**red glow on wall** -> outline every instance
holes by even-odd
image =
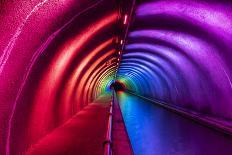
[[[47,132],[55,127],[55,122],[63,122],[69,118],[79,110],[80,110],[80,106],[78,104],[74,105],[71,98],[75,85],[75,78],[77,78],[81,71],[92,57],[94,56],[99,49],[95,49],[90,55],[85,58],[77,68],[75,73],[71,77],[68,82],[64,89],[61,93],[61,98],[58,103],[56,100],[58,91],[61,86],[61,81],[63,80],[65,71],[71,64],[79,53],[83,52],[82,49],[89,40],[96,35],[97,32],[116,21],[117,17],[117,13],[115,12],[100,20],[88,27],[79,34],[65,42],[59,50],[51,62],[49,66],[43,75],[40,75],[43,77],[40,82],[35,96],[32,110],[30,120],[29,126],[31,133],[31,138],[33,142],[37,142],[38,138],[46,134]],[[59,106],[62,110],[59,112],[55,112],[53,108]],[[58,113],[59,118],[53,118],[57,116],[53,113]],[[102,48],[101,46],[97,48]],[[112,42],[108,41],[107,43]],[[90,75],[86,74],[88,76]],[[36,122],[36,124],[33,123]]]
[[[99,65],[103,60],[111,57],[114,52],[114,50],[110,50],[103,55],[96,61],[92,64],[90,68],[86,71],[85,75],[81,78],[81,82],[80,80],[77,90],[76,88],[75,98],[74,96],[75,100],[76,101],[80,99],[81,99],[82,103],[87,103],[86,100],[82,101],[83,98],[87,98],[87,101],[91,100],[92,92],[96,91],[94,89],[94,87],[98,81],[98,76],[103,75],[98,73],[98,69],[96,68],[101,68],[102,71],[104,71],[108,68],[110,67],[103,65],[101,65],[105,67],[103,68],[100,66]],[[92,80],[95,78],[96,76],[96,80]]]
[[[97,61],[97,63],[92,63],[90,62],[95,61],[96,57],[97,54],[112,43],[112,39],[110,39],[104,42],[93,50],[93,51],[89,52],[91,53],[85,57],[75,69],[72,74],[69,81],[67,83],[65,87],[66,94],[65,92],[63,98],[65,103],[75,102],[78,110],[82,108],[84,104],[81,99],[83,97],[82,95],[77,98],[76,98],[72,96],[77,96],[74,94],[82,94],[83,87],[87,86],[86,85],[82,85],[83,82],[81,81],[87,81],[91,73],[90,71],[92,71],[92,68],[96,68],[100,61]],[[91,63],[91,67],[86,70],[85,67],[90,63]],[[84,76],[80,76],[81,72],[85,72]],[[78,87],[76,87],[77,81],[78,83]],[[63,111],[64,111],[62,107],[60,110]]]

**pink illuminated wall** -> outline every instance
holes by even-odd
[[[115,50],[115,41],[118,17],[118,5],[114,0],[110,1],[72,0],[59,1],[55,0],[46,0],[42,1],[38,0],[32,1],[19,0],[17,1],[3,1],[0,5],[0,29],[1,33],[0,38],[0,121],[0,154],[20,154],[24,152],[57,127],[61,125],[70,118],[87,105],[92,102],[106,90],[106,83],[115,76],[115,71],[117,60],[117,54]]]

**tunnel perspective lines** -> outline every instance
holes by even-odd
[[[85,108],[93,115],[99,116],[98,120],[104,125],[104,118],[108,117],[108,109],[111,104],[111,99],[112,88],[118,86],[118,92],[114,93],[122,103],[113,106],[117,108],[118,119],[122,121],[118,126],[124,126],[119,106],[127,107],[125,99],[132,107],[126,110],[136,109],[136,105],[131,102],[139,97],[164,107],[181,111],[215,123],[222,128],[229,129],[232,136],[232,43],[232,2],[228,0],[62,0],[35,0],[31,1],[19,0],[15,1],[0,1],[0,121],[0,154],[13,155],[20,155],[34,149],[39,144],[46,144],[46,138],[56,142],[53,136],[66,139],[57,133],[65,133],[63,126],[72,127],[72,123],[67,125],[70,120],[83,125],[93,131],[103,131],[104,127],[98,127],[93,120],[86,122],[80,122],[83,116],[89,119]],[[76,145],[71,145],[72,132],[67,138],[71,147]],[[133,117],[132,122],[140,123],[139,118]],[[100,114],[93,109],[104,112]],[[127,130],[134,129],[131,125]],[[127,111],[122,115],[127,116]],[[80,129],[78,134],[82,135]],[[77,138],[73,141],[78,142]],[[86,131],[85,135],[89,135]]]
[[[189,112],[198,114],[202,117],[209,118],[219,122],[225,125],[232,119],[232,98],[231,93],[232,65],[231,60],[232,52],[231,40],[232,42],[232,12],[231,14],[232,4],[228,1],[199,1],[185,0],[181,1],[175,0],[174,1],[168,0],[148,1],[142,1],[137,3],[133,22],[130,27],[117,74],[117,79],[125,84],[128,90],[137,94],[151,99],[158,100],[175,107],[183,109]]]
[[[115,1],[89,1],[79,0],[78,2],[72,0],[61,3],[52,1],[47,1],[39,5],[40,8],[36,10],[28,16],[15,41],[12,45],[12,50],[7,50],[11,52],[6,59],[4,52],[1,61],[1,80],[8,79],[11,81],[18,78],[10,87],[6,82],[1,84],[1,92],[9,86],[9,93],[5,92],[5,96],[1,96],[1,102],[3,102],[9,107],[0,110],[3,115],[0,116],[1,126],[1,135],[0,154],[20,154],[33,147],[42,138],[47,136],[55,129],[63,124],[86,106],[94,101],[106,93],[110,93],[110,84],[115,80],[116,65],[118,65],[118,55],[115,49],[119,16],[118,6]],[[51,16],[47,16],[47,19],[39,16],[45,14],[48,8],[51,12]],[[16,94],[16,103],[6,98],[8,97],[13,99]],[[10,117],[8,129],[6,124],[8,115]],[[21,82],[21,74],[27,71],[23,78],[23,82]],[[29,31],[36,32],[35,36],[30,35]],[[34,21],[39,21],[40,17],[42,23],[35,24]],[[19,5],[24,2],[18,1],[14,5]],[[11,68],[17,64],[18,70]],[[1,7],[8,6],[7,1]],[[12,115],[10,110],[13,102],[13,107]],[[13,91],[18,89],[20,92]],[[33,6],[32,3],[27,6]],[[54,22],[46,21],[48,19]],[[16,58],[21,61],[15,61]],[[17,54],[21,51],[22,54]]]
[[[69,76],[68,79],[63,79],[68,82],[62,83],[63,76],[67,70],[68,66],[71,66],[80,51],[90,38],[94,36],[99,31],[111,23],[115,22],[117,18],[117,14],[113,13],[108,15],[98,22],[85,30],[84,29],[82,34],[75,36],[69,40],[62,46],[57,55],[54,56],[54,59],[50,65],[45,73],[44,77],[39,85],[38,92],[34,101],[34,106],[36,107],[31,108],[37,111],[32,111],[31,122],[31,127],[33,132],[35,132],[31,135],[37,137],[39,132],[42,134],[51,128],[54,123],[52,123],[55,120],[53,110],[54,106],[58,108],[59,107],[60,114],[57,114],[64,120],[58,120],[56,121],[64,122],[68,118],[83,108],[84,103],[83,103],[81,98],[78,97],[78,100],[73,100],[75,95],[76,94],[80,94],[83,90],[83,86],[81,82],[79,84],[79,79],[86,80],[84,77],[80,77],[81,72],[85,71],[85,73],[88,72],[87,66],[91,61],[95,61],[97,58],[97,53],[104,52],[104,46],[108,46],[112,43],[112,39],[102,44],[91,51],[89,55],[85,56],[84,60],[80,61],[75,64],[76,67]],[[99,65],[100,61],[96,61],[95,65]],[[44,107],[43,103],[50,103]],[[36,128],[33,123],[33,122],[37,122]],[[110,51],[111,57],[114,51]],[[56,96],[57,94],[61,94],[61,97]],[[58,90],[62,92],[53,93]],[[64,88],[59,89],[60,85]],[[42,121],[46,118],[46,122]],[[58,103],[57,98],[60,98]],[[59,104],[56,106],[52,104]],[[49,94],[50,91],[53,94]],[[76,86],[78,82],[78,87]],[[71,105],[75,103],[75,105]],[[51,122],[49,120],[51,118]]]

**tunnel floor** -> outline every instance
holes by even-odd
[[[222,133],[199,124],[161,107],[134,95],[121,91],[116,94],[117,98],[115,101],[113,115],[113,127],[112,131],[113,143],[113,153],[120,155],[128,154],[143,155],[230,155],[232,151],[232,138]],[[103,143],[106,137],[108,119],[111,99],[111,94],[106,94],[87,106],[73,117],[60,127],[56,129],[30,148],[26,154],[31,155],[60,155],[67,154],[72,155],[76,154],[81,155],[102,155],[104,151]],[[131,144],[131,150],[129,142]]]
[[[129,137],[135,155],[200,155],[231,155],[232,149],[232,138],[217,131],[201,125],[196,123],[191,120],[187,119],[165,109],[159,106],[155,105],[136,96],[123,92],[118,92],[117,96]]]
[[[37,144],[32,147],[27,153],[29,155],[65,155],[63,154],[72,155],[102,155],[104,151],[103,143],[105,139],[107,128],[108,115],[109,111],[109,106],[111,95],[101,96],[96,102],[90,104],[75,116],[60,127],[56,129],[51,133],[44,138]]]

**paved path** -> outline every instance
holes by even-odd
[[[95,103],[90,104],[86,107],[84,109],[63,125],[56,129],[45,137],[31,149],[26,153],[29,155],[102,155],[104,151],[103,147],[103,143],[105,139],[106,134],[108,117],[109,110],[110,96],[104,97]]]
[[[116,98],[113,107],[113,121],[112,132],[113,150],[113,155],[132,155],[133,153],[132,148],[130,144],[129,138],[127,133],[126,130],[123,119],[119,105],[117,101],[117,99]]]
[[[122,92],[117,94],[124,120],[126,126],[133,150],[135,155],[232,155],[232,138],[219,132],[201,125],[192,121],[154,104],[138,97],[127,93]]]

